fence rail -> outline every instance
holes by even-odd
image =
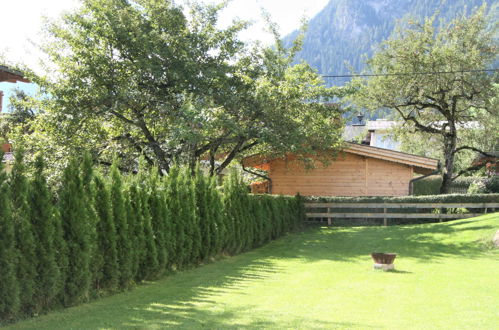
[[[484,209],[484,213],[491,209],[499,208],[499,203],[305,203],[306,210],[315,209],[326,209],[326,212],[319,212],[315,211],[306,213],[307,218],[328,218],[328,225],[331,225],[333,219],[363,218],[366,219],[384,219],[383,223],[386,227],[389,219],[438,219],[442,222],[442,219],[457,219],[473,217],[480,215],[480,213],[390,213],[386,210],[393,209],[447,209],[447,211],[458,208],[477,209]],[[383,210],[383,212],[358,212],[358,209],[364,209]],[[335,209],[350,209],[354,212],[335,212]]]

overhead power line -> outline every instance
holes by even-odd
[[[488,72],[495,72],[499,71],[499,69],[492,69],[470,70],[448,71],[428,72],[420,72],[398,73],[391,73],[381,74],[383,73],[375,74],[362,74],[340,75],[322,75],[323,78],[344,78],[365,77],[388,76],[398,76],[421,75],[435,75],[444,74],[461,73],[465,73]]]

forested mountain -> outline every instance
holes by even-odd
[[[468,13],[485,2],[484,0],[331,0],[325,8],[310,20],[307,32],[304,40],[303,49],[298,55],[297,61],[305,60],[323,74],[349,74],[351,68],[358,72],[362,69],[365,59],[363,55],[370,56],[380,42],[390,36],[398,19],[410,17],[418,20],[433,15],[438,9],[440,18],[446,20],[451,19],[463,13],[464,9]],[[488,11],[492,21],[497,21],[499,6],[499,0],[488,0]],[[342,78],[328,79],[328,83],[335,85],[342,85],[347,80]],[[299,32],[295,31],[284,39],[285,44],[289,45]]]

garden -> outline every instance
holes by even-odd
[[[491,239],[499,230],[497,39],[489,27],[488,9],[484,6],[437,26],[437,13],[419,23],[403,20],[362,69],[343,87],[324,80],[335,77],[299,59],[306,37],[306,24],[287,42],[269,16],[264,15],[266,27],[274,40],[274,45],[241,39],[241,32],[248,31],[248,22],[237,19],[223,28],[219,16],[227,5],[157,0],[83,0],[80,7],[44,24],[45,40],[39,42],[45,58],[41,72],[6,60],[0,54],[0,83],[32,83],[36,96],[22,90],[13,91],[5,112],[0,113],[0,327],[25,329],[88,328],[493,328],[499,324],[499,251]],[[389,133],[400,142],[400,149],[374,152],[374,133],[368,130],[358,146],[355,161],[310,181],[308,170],[324,169],[340,159],[352,143],[344,134],[349,126],[360,126],[365,116],[393,118],[397,123]],[[295,189],[299,174],[288,173],[293,155],[308,172],[301,172],[304,186],[338,186],[341,191],[298,189],[280,193],[270,164],[274,159],[286,165],[287,183]],[[374,269],[371,253],[396,253],[394,270]],[[262,194],[249,194],[251,181],[265,179]],[[244,160],[252,156],[261,161],[257,167],[246,166]],[[385,184],[398,189],[368,189]],[[356,111],[359,125],[352,123]],[[360,218],[360,223],[342,219]]]
[[[492,249],[491,238],[499,226],[499,214],[495,213],[472,219],[430,224],[382,227],[351,227],[347,228],[313,227],[297,233],[287,235],[260,248],[235,256],[220,257],[214,262],[146,283],[134,289],[87,304],[58,311],[16,324],[10,328],[26,329],[85,328],[274,328],[428,328],[451,329],[461,328],[492,329],[499,323],[497,304],[499,293],[497,274],[499,268],[499,249]],[[370,253],[377,250],[396,252],[395,270],[387,272],[373,269]]]

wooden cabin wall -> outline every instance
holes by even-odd
[[[320,162],[316,162],[316,169],[306,169],[300,161],[294,158],[272,160],[270,164],[269,176],[272,180],[272,194],[294,195],[299,192],[302,196],[397,196],[408,195],[409,182],[412,177],[412,167],[405,165],[343,152],[325,168]]]
[[[367,188],[368,186],[367,195],[370,196],[403,196],[409,194],[409,181],[413,178],[412,167],[407,165],[371,158],[367,158]]]

